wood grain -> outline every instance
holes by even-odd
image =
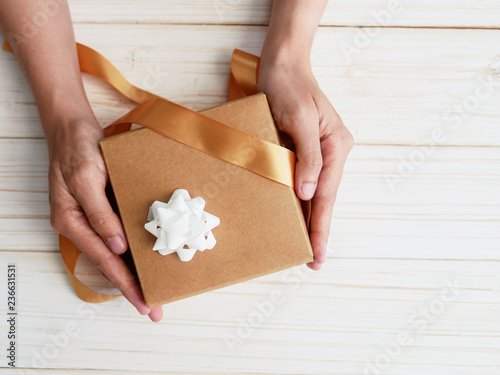
[[[499,259],[500,234],[496,229],[500,220],[500,177],[497,170],[500,163],[500,152],[498,148],[464,147],[437,147],[428,159],[405,177],[397,180],[392,190],[389,177],[398,171],[401,161],[407,160],[418,147],[404,146],[355,146],[346,165],[344,177],[338,196],[332,228],[332,256],[363,257],[429,258],[446,259]],[[35,139],[0,140],[0,181],[2,188],[0,192],[0,250],[21,250],[54,251],[57,246],[56,236],[50,228],[48,220],[49,212],[46,173],[48,165],[44,141]],[[480,237],[480,246],[476,245]]]
[[[358,374],[363,371],[363,362],[374,357],[401,332],[415,333],[410,319],[421,308],[428,308],[450,284],[458,284],[456,301],[444,305],[442,313],[434,315],[428,326],[420,332],[421,339],[410,347],[405,348],[386,374],[417,374],[421,371],[441,369],[440,373],[468,374],[475,373],[488,374],[487,368],[499,365],[500,304],[499,279],[500,263],[488,261],[461,261],[374,259],[331,259],[321,272],[295,269],[300,277],[287,271],[165,306],[165,319],[159,324],[149,323],[121,299],[102,305],[89,305],[81,302],[73,295],[58,253],[1,252],[1,264],[13,260],[18,263],[20,305],[19,326],[24,331],[19,366],[30,367],[36,355],[63,338],[70,324],[74,333],[57,352],[56,358],[48,358],[45,367],[143,371],[161,371],[167,367],[169,371],[188,372],[207,371],[212,372],[251,373],[265,371],[276,373],[327,373]],[[238,343],[226,345],[225,338],[238,335],[238,326],[259,313],[255,303],[263,304],[276,289],[283,294],[282,301]]]
[[[465,0],[442,0],[438,2],[429,0],[412,1],[408,0],[337,0],[329,2],[321,22],[325,26],[353,26],[400,27],[463,27],[496,28],[500,27],[500,4],[494,0],[477,0],[473,2]],[[73,19],[77,22],[99,23],[104,22],[108,23],[187,24],[240,24],[251,25],[268,23],[272,0],[254,0],[250,1],[234,0],[217,0],[213,1],[195,0],[186,1],[178,0],[148,0],[146,6],[137,6],[135,2],[121,2],[117,0],[109,0],[104,3],[97,0],[70,0],[70,5],[73,12]]]
[[[313,67],[319,82],[359,144],[428,144],[482,146],[500,146],[500,129],[498,123],[500,92],[500,52],[491,46],[500,44],[500,31],[482,30],[437,30],[385,29],[365,48],[350,56],[351,62],[347,61],[339,46],[343,43],[352,44],[358,31],[350,28],[327,28],[319,31],[313,51]],[[92,46],[111,60],[133,83],[193,109],[204,109],[226,101],[230,54],[235,46],[258,54],[265,34],[263,27],[185,26],[125,25],[77,25],[77,40]],[[6,125],[0,127],[0,137],[42,137],[36,108],[27,84],[12,55],[0,51],[0,73],[4,78],[0,83],[0,116]],[[98,118],[103,125],[113,121],[132,107],[131,103],[93,77],[87,77],[88,94]],[[432,139],[432,133],[439,128],[444,134],[441,141]],[[480,80],[493,82],[492,93],[482,86]],[[480,90],[481,101],[475,97],[476,90]]]
[[[139,315],[123,298],[98,306],[79,301],[71,290],[49,220],[46,148],[33,97],[13,55],[0,51],[0,267],[16,262],[18,270],[18,373],[91,375],[96,374],[322,374],[351,375],[370,374],[369,367],[391,354],[388,365],[376,367],[382,375],[499,375],[500,371],[500,137],[499,117],[500,81],[500,4],[494,0],[401,1],[401,11],[385,21],[380,18],[392,3],[386,0],[330,0],[313,48],[312,64],[319,83],[358,141],[348,160],[334,212],[326,262],[320,273],[300,267],[164,306],[166,318],[158,325]],[[135,84],[194,109],[202,109],[225,102],[231,50],[236,47],[258,54],[263,43],[271,0],[165,1],[130,2],[70,0],[78,40],[102,52]],[[96,78],[84,77],[91,103],[101,124],[106,125],[134,106]],[[77,274],[94,288],[111,287],[84,257],[78,263]],[[0,302],[0,342],[5,346],[5,304]],[[0,301],[6,301],[6,272],[0,272]],[[405,334],[412,338],[411,345],[398,345],[398,338]],[[279,303],[269,304],[272,293],[283,295]],[[5,356],[0,358],[0,373],[7,373]]]

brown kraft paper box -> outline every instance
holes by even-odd
[[[144,128],[106,138],[101,143],[101,147],[142,290],[147,304],[153,307],[244,281],[312,261],[312,251],[300,204],[292,188],[273,181]],[[212,230],[217,242],[212,250],[197,251],[191,261],[183,263],[175,253],[164,256],[152,250],[156,238],[145,229],[149,207],[156,200],[167,202],[175,189],[186,189],[192,198],[200,196],[207,202],[204,210],[220,218],[221,224]],[[253,96],[231,102],[203,111],[203,114],[229,126],[274,143],[280,143],[265,94],[258,94]]]

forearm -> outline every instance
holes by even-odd
[[[314,37],[322,15],[328,1],[326,0],[273,0],[272,12],[267,35],[262,51],[262,63],[271,63],[278,64],[282,63],[309,64],[310,53]]]
[[[0,7],[0,28],[17,56],[21,66],[25,73],[33,92],[39,111],[43,128],[49,142],[59,127],[69,126],[78,119],[94,122],[93,114],[85,94],[80,72],[70,14],[66,1],[60,0],[44,0],[40,1],[24,0],[1,0]]]

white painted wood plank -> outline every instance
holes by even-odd
[[[383,374],[419,374],[429,371],[437,371],[441,374],[494,374],[493,368],[500,365],[500,262],[397,260],[331,259],[320,273],[301,268],[276,274],[165,306],[166,319],[159,324],[148,323],[146,318],[138,316],[122,299],[103,305],[90,305],[81,302],[72,294],[59,255],[51,253],[0,252],[0,263],[16,262],[18,267],[19,293],[19,365],[25,367],[36,365],[47,368],[71,368],[141,371],[197,372],[238,373],[245,372],[357,374],[403,331],[412,336],[418,332],[412,318],[421,309],[433,309],[428,324],[411,347],[405,347]],[[245,321],[258,319],[259,311],[255,305],[269,299],[274,290],[283,293],[282,302],[269,308],[270,312],[230,350],[223,338],[237,334]],[[440,303],[440,296],[450,283],[455,283],[456,300]],[[69,323],[78,333],[73,337],[62,340]],[[3,286],[5,275],[1,274],[0,281]],[[43,358],[44,351],[52,355]],[[56,350],[54,342],[61,342]]]
[[[462,0],[441,0],[437,2],[429,0],[369,0],[337,0],[329,2],[321,23],[323,25],[348,26],[397,26],[426,27],[500,27],[500,6],[496,0],[477,0],[473,2]],[[74,22],[139,23],[174,23],[189,24],[193,23],[210,24],[268,24],[272,0],[254,0],[250,1],[232,0],[218,0],[214,1],[192,0],[188,1],[174,0],[167,1],[151,0],[146,2],[138,0],[124,3],[117,0],[102,2],[95,0],[70,0]],[[389,13],[392,18],[386,18]]]
[[[497,375],[500,371],[500,195],[500,149],[493,147],[443,147],[423,149],[412,145],[425,144],[435,129],[442,129],[446,137],[440,145],[496,146],[500,145],[498,89],[461,120],[444,121],[443,115],[455,105],[472,104],[479,77],[499,82],[500,60],[494,47],[500,39],[499,31],[372,29],[379,34],[348,61],[340,49],[341,43],[354,45],[362,30],[347,28],[321,28],[314,47],[313,62],[319,81],[360,143],[391,146],[357,146],[349,159],[335,211],[326,266],[320,273],[288,271],[168,305],[165,320],[157,326],[140,317],[123,299],[104,305],[85,305],[72,294],[48,219],[45,146],[42,139],[0,139],[0,251],[0,263],[17,262],[20,286],[20,366],[50,368],[36,373],[105,374],[132,373],[307,373],[362,374],[369,363],[384,355],[402,332],[414,337],[417,331],[416,315],[434,308],[418,340],[393,357],[383,374]],[[73,0],[71,4],[77,22],[112,22],[116,25],[77,24],[78,39],[102,51],[135,83],[198,110],[224,101],[230,51],[236,46],[257,54],[265,34],[262,27],[124,25],[119,23],[212,23],[259,24],[267,22],[269,1],[224,1],[230,7],[221,15],[217,2],[145,2],[130,4],[97,4]],[[391,20],[390,26],[421,26],[498,27],[498,5],[492,1],[402,2],[405,10]],[[41,137],[36,109],[26,83],[12,56],[0,53],[0,137]],[[357,25],[378,25],[371,12],[385,8],[385,1],[339,0],[330,4],[322,24]],[[93,79],[85,79],[99,120],[105,124],[122,114],[132,105]],[[284,303],[272,306],[272,312],[242,337],[238,329],[260,313],[256,306],[277,290],[285,294]],[[79,333],[55,349],[54,337],[61,338],[68,323],[74,325]],[[458,283],[456,300],[448,303],[440,298],[448,283]],[[231,352],[223,337],[240,334],[241,339]],[[5,285],[5,274],[0,272],[0,285]],[[5,300],[5,289],[0,287],[0,299]],[[422,164],[414,159],[424,154]],[[153,80],[159,70],[160,80]]]
[[[500,234],[497,229],[500,218],[500,177],[498,173],[500,162],[500,150],[496,148],[472,148],[440,147],[432,150],[432,154],[420,165],[409,171],[404,171],[407,176],[403,178],[397,174],[401,164],[420,148],[396,146],[355,146],[347,163],[335,210],[330,245],[330,256],[353,258],[460,259],[488,260],[497,258],[500,247]],[[55,251],[57,247],[57,235],[50,229],[46,171],[48,167],[44,141],[31,139],[0,139],[0,250],[22,250]],[[396,176],[392,185],[391,175]]]
[[[59,369],[36,369],[37,374],[60,374],[83,375],[89,375],[96,374],[97,371],[93,369],[87,370],[60,369]],[[160,372],[154,371],[140,371],[140,375],[160,375],[158,374],[167,375],[179,375],[179,372],[171,372],[167,370],[164,370]],[[101,375],[122,375],[125,373],[122,371],[112,371],[103,370],[99,369],[98,374]],[[213,375],[213,373],[201,372],[191,373],[193,372],[182,372],[182,375]],[[220,373],[219,371],[218,375],[227,375],[231,373]],[[28,371],[28,369],[19,369],[20,371],[23,370]],[[264,375],[267,373],[258,373]]]
[[[440,30],[384,29],[364,48],[345,57],[340,46],[353,45],[360,30],[349,28],[326,28],[319,32],[313,51],[313,66],[320,84],[354,135],[357,142],[365,144],[418,144],[435,143],[446,145],[500,146],[500,129],[498,125],[500,92],[500,58],[496,49],[490,46],[500,44],[500,30]],[[114,63],[133,83],[194,109],[201,109],[222,103],[226,100],[230,55],[233,48],[238,47],[258,54],[265,34],[262,27],[120,25],[77,25],[77,39],[99,50]],[[10,54],[2,52],[0,56],[0,75],[4,77],[0,83],[0,137],[41,137],[42,133],[33,100],[20,70]],[[89,96],[99,120],[104,124],[109,123],[131,108],[132,104],[94,78],[87,77]],[[492,94],[483,88],[480,79],[493,81]],[[431,135],[439,128],[443,134],[434,141]],[[476,100],[475,93],[477,89],[483,100]]]

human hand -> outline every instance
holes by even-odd
[[[49,176],[49,197],[51,209],[51,223],[54,229],[66,236],[106,275],[142,315],[148,314],[153,321],[159,321],[162,317],[162,307],[152,309],[147,306],[137,282],[119,255],[127,250],[126,238],[119,218],[114,214],[105,194],[107,174],[98,144],[102,136],[102,130],[95,119],[82,82],[79,62],[68,4],[60,1],[57,10],[46,25],[33,34],[31,28],[26,28],[26,19],[34,19],[42,13],[46,14],[45,3],[26,0],[1,0],[0,27],[16,55],[34,94],[48,146],[50,163]]]
[[[47,137],[50,161],[49,178],[49,196],[51,211],[51,223],[54,229],[70,239],[113,283],[142,315],[148,315],[153,322],[161,321],[163,315],[162,306],[151,309],[147,306],[137,281],[119,255],[125,252],[128,247],[125,234],[120,219],[113,211],[105,194],[107,179],[107,171],[98,145],[103,136],[101,128],[95,120],[78,120],[50,127],[55,130]]]
[[[295,177],[295,189],[298,196],[303,201],[303,206],[315,259],[307,266],[317,271],[325,260],[333,207],[341,179],[346,159],[354,144],[353,137],[344,125],[340,117],[318,85],[313,75],[308,61],[290,63],[274,61],[263,56],[260,63],[258,81],[259,90],[266,93],[277,127],[290,136],[294,141],[297,158]]]

